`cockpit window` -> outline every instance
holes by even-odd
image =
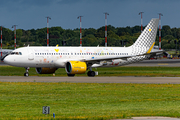
[[[11,52],[11,55],[22,55],[22,53],[20,52]]]

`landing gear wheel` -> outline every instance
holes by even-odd
[[[69,78],[70,77],[74,77],[76,75],[74,74],[67,74]]]
[[[24,76],[28,77],[29,76],[29,72],[28,74],[30,68],[28,67],[24,69],[26,69],[26,73],[25,71]]]
[[[95,72],[93,71],[88,71],[87,75],[90,77],[94,77],[95,76]]]
[[[24,76],[28,77],[29,75],[29,73],[24,73]]]

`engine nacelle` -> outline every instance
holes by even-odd
[[[87,64],[85,62],[75,61],[69,61],[68,63],[67,61],[65,68],[67,73],[70,74],[82,74],[86,72],[87,68]]]
[[[56,73],[54,72],[58,69],[56,68],[36,68],[36,72],[39,74],[49,74]]]

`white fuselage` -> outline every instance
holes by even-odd
[[[25,47],[14,50],[12,53],[15,53],[7,56],[5,62],[9,64],[9,65],[21,67],[54,67],[58,68],[65,67],[66,62],[69,61],[82,61],[87,59],[91,60],[92,59],[102,59],[98,62],[93,63],[92,67],[109,67],[125,65],[143,60],[147,58],[144,54],[144,56],[138,56],[125,59],[105,60],[103,62],[103,58],[115,58],[123,56],[128,56],[133,54],[131,47]],[[18,53],[21,52],[21,54]]]

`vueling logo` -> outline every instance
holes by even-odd
[[[55,49],[56,52],[60,51],[58,50],[60,49]]]

